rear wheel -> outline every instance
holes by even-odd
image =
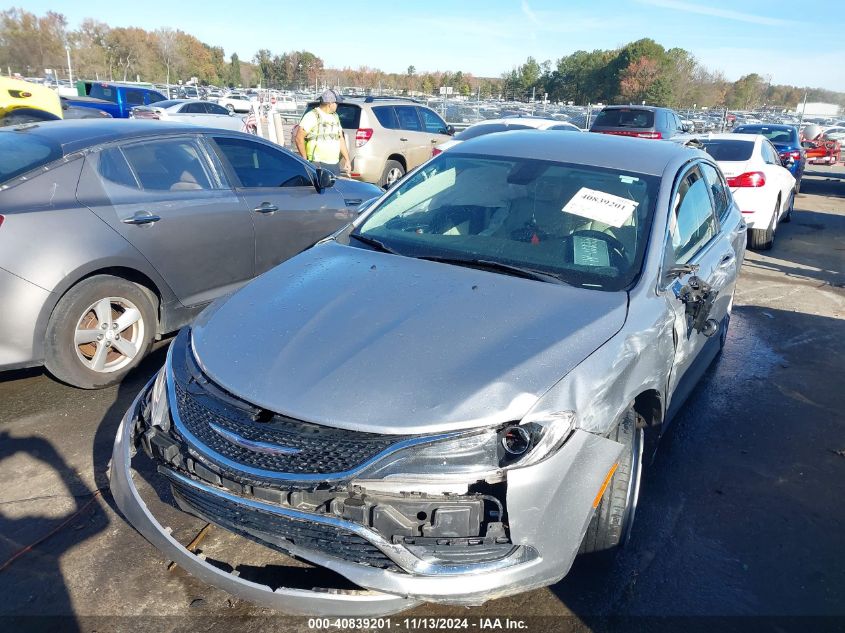
[[[637,425],[637,415],[631,407],[626,412],[614,431],[610,434],[609,438],[622,444],[624,448],[617,467],[595,511],[580,547],[579,554],[611,551],[625,544],[629,538],[634,518],[639,493],[644,437],[644,430]]]
[[[385,188],[389,188],[395,184],[406,173],[401,163],[393,160],[387,160],[380,183],[381,186]]]
[[[235,110],[234,106],[230,103],[225,105],[226,109],[231,113],[233,113]]]
[[[783,223],[787,223],[791,221],[791,215],[794,207],[795,197],[794,191],[790,196],[789,203],[785,212],[780,221]]]
[[[59,300],[48,323],[45,345],[45,367],[59,380],[74,386],[86,389],[101,388],[118,382],[143,359],[150,347],[156,328],[156,309],[147,292],[137,285],[124,279],[99,274],[84,280],[72,288]]]
[[[780,205],[780,199],[778,199],[769,226],[765,229],[751,229],[749,233],[749,247],[754,250],[768,250],[772,248],[774,242],[775,228]]]

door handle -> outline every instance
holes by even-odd
[[[160,216],[151,214],[146,212],[140,212],[130,217],[122,220],[123,223],[133,225],[139,225],[152,224],[161,220]]]
[[[404,142],[409,140],[407,138],[403,138],[401,136],[399,140]]]
[[[269,203],[264,202],[253,210],[256,212],[265,214],[272,213],[278,211],[278,207]]]
[[[438,143],[438,139],[432,139],[429,141],[433,144],[434,144]]]
[[[735,255],[732,252],[723,256],[720,261],[719,264],[720,267],[726,267],[734,263],[736,259]]]

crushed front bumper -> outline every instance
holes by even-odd
[[[342,529],[355,533],[396,562],[401,569],[385,569],[333,556],[319,549],[286,544],[284,549],[296,557],[335,572],[361,587],[363,591],[313,591],[270,587],[246,580],[207,563],[181,545],[152,515],[133,483],[131,465],[134,454],[141,402],[152,381],[135,400],[122,421],[114,448],[110,476],[112,493],[120,510],[142,535],[186,571],[241,598],[291,614],[326,615],[386,615],[404,610],[422,601],[469,605],[555,583],[569,571],[592,514],[595,499],[606,475],[622,452],[619,443],[582,431],[575,431],[555,456],[533,466],[508,472],[507,501],[511,542],[516,547],[513,556],[485,563],[446,564],[418,559],[403,547],[381,538],[377,533],[347,521],[336,521]],[[324,522],[332,519],[250,499],[182,474],[165,472],[173,484],[177,500],[189,511],[233,531],[238,531],[237,517],[247,517],[240,510],[258,510],[279,520]],[[235,523],[201,503],[202,496],[232,507]],[[272,545],[273,534],[264,532],[259,538]]]

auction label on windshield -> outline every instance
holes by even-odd
[[[631,217],[639,203],[628,199],[588,188],[582,187],[569,201],[562,209],[562,211],[583,217],[619,228]]]

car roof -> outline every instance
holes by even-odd
[[[758,134],[736,133],[712,133],[708,134],[698,135],[695,134],[687,135],[683,138],[695,139],[700,141],[717,140],[746,141],[756,142],[758,140],[765,137]]]
[[[661,176],[669,164],[697,158],[710,158],[706,153],[671,142],[631,138],[592,133],[566,135],[562,134],[539,134],[532,130],[517,130],[480,136],[462,143],[449,150],[449,154],[484,154],[503,157],[534,159],[593,166],[649,175]]]
[[[784,131],[788,131],[797,130],[796,126],[792,125],[782,124],[748,123],[750,124],[741,124],[737,126],[737,129],[743,128],[754,129],[768,129]]]
[[[539,128],[543,126],[565,124],[578,127],[569,122],[551,118],[537,117],[504,117],[497,119],[492,119],[481,121],[474,123],[469,127],[479,126],[487,124],[496,124],[521,125]]]
[[[631,105],[609,105],[602,108],[605,110],[628,109],[647,110],[651,111],[664,110],[668,110],[671,108],[662,107],[658,106],[638,105],[633,104]]]
[[[69,120],[45,122],[0,128],[0,133],[30,134],[42,138],[47,142],[61,146],[64,155],[105,143],[133,138],[149,138],[165,134],[184,133],[195,134],[199,133],[238,134],[227,130],[174,122],[137,119],[73,119]]]

